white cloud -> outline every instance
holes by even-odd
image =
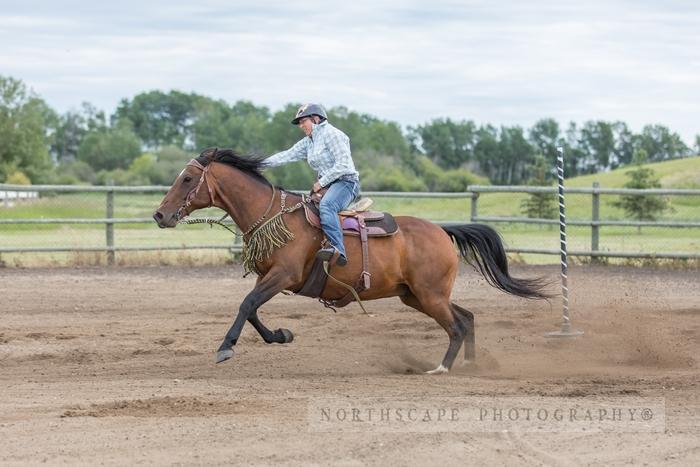
[[[700,129],[696,103],[700,101],[700,31],[700,7],[693,1],[554,2],[411,1],[398,3],[386,1],[264,2],[234,4],[223,0],[188,3],[126,0],[110,4],[75,1],[4,4],[0,14],[0,72],[23,80],[61,112],[88,100],[111,113],[119,100],[152,89],[192,91],[230,101],[247,99],[275,110],[292,101],[320,101],[327,105],[343,105],[406,125],[442,117],[527,126],[540,118],[553,117],[563,123],[591,119],[624,120],[638,131],[646,123],[663,123],[691,142]]]

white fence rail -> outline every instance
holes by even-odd
[[[27,200],[39,199],[39,193],[36,191],[28,191],[6,190],[0,190],[0,201],[2,202],[2,206],[7,208],[14,204],[17,201],[21,202]]]

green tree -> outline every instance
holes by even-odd
[[[446,119],[434,119],[430,123],[409,129],[414,147],[425,154],[442,168],[450,169],[459,167],[472,160],[477,132],[476,125],[471,121],[455,122],[448,118]]]
[[[619,200],[613,203],[613,205],[623,209],[628,216],[638,221],[655,221],[661,213],[670,208],[666,199],[651,195],[631,195],[622,195]],[[625,174],[629,179],[624,185],[625,188],[636,189],[643,189],[660,188],[661,185],[653,170],[642,165],[649,159],[646,153],[643,149],[638,149],[635,153],[634,162],[636,167]],[[642,231],[640,226],[637,231]]]
[[[171,185],[190,159],[192,158],[192,155],[185,151],[174,146],[166,146],[155,153],[155,161],[148,175],[151,183],[158,185]]]
[[[418,168],[416,171],[417,176],[425,183],[428,191],[433,192],[462,192],[467,191],[468,186],[472,184],[484,184],[488,182],[463,168],[447,170],[442,169],[430,159],[426,156],[419,156],[418,161]]]
[[[474,149],[474,157],[479,167],[479,171],[493,181],[497,175],[498,167],[498,156],[499,152],[498,133],[496,128],[490,125],[484,125],[477,130],[476,143]]]
[[[518,126],[513,127],[501,127],[498,146],[498,152],[496,178],[491,180],[499,184],[517,184],[525,180],[526,173],[526,167],[532,162],[534,155],[534,148],[525,138],[523,129]]]
[[[347,134],[350,139],[353,152],[364,151],[374,151],[379,154],[399,158],[405,156],[410,150],[406,140],[400,128],[396,123],[384,121],[368,114],[360,114],[341,106],[332,108],[328,110],[329,121],[335,126]]]
[[[530,193],[528,197],[521,201],[521,210],[527,217],[532,218],[550,219],[556,217],[557,213],[556,200],[556,196],[551,193]],[[531,177],[528,181],[528,185],[537,186],[547,186],[550,184],[551,172],[551,166],[543,155],[538,155],[530,168]]]
[[[275,153],[289,148],[303,137],[303,133],[300,132],[299,128],[290,123],[293,115],[295,114],[299,106],[297,103],[291,103],[273,114],[267,128],[267,152],[271,155]],[[351,142],[354,150],[354,142]]]
[[[234,145],[230,140],[224,123],[230,118],[231,110],[228,104],[222,100],[214,100],[206,98],[198,99],[195,106],[195,114],[191,129],[193,143],[194,149],[201,149],[209,147],[229,147]]]
[[[579,162],[579,167],[583,173],[593,173],[609,169],[615,153],[615,141],[612,124],[604,121],[588,121],[584,125],[580,133],[580,139],[581,147],[585,154],[585,158]]]
[[[226,144],[244,155],[252,155],[259,156],[266,155],[268,147],[267,138],[267,128],[269,124],[270,116],[269,110],[265,107],[257,107],[249,101],[238,101],[231,107],[227,117],[222,126],[224,131]]]
[[[614,156],[609,167],[612,169],[627,165],[633,161],[635,141],[635,135],[630,131],[625,123],[620,121],[618,121],[612,124],[612,129],[614,136]]]
[[[529,129],[529,142],[533,145],[536,152],[544,157],[546,161],[552,166],[556,163],[557,155],[557,147],[563,146],[563,141],[560,134],[559,124],[556,120],[549,118],[539,120]]]
[[[9,175],[6,180],[8,184],[21,185],[31,185],[30,179],[21,171],[17,170]]]
[[[152,91],[136,95],[133,100],[123,99],[117,108],[113,117],[115,121],[128,120],[133,126],[133,130],[147,149],[157,149],[166,145],[174,145],[182,148],[191,137],[190,128],[195,114],[196,102],[200,97],[194,94],[187,94],[174,90],[167,93],[160,91]]]
[[[365,167],[360,169],[361,181],[363,190],[392,191],[427,191],[427,187],[423,180],[415,175],[410,169],[404,166],[396,164],[396,160],[392,157],[379,155],[378,153],[369,150],[367,154],[362,154],[362,157],[370,158],[373,162],[371,167]]]
[[[83,138],[87,134],[87,130],[83,116],[79,113],[75,112],[68,112],[59,116],[51,147],[51,153],[57,161],[71,161],[77,159],[78,150]]]
[[[17,171],[21,171],[34,183],[42,183],[49,177],[52,165],[48,149],[49,139],[47,135],[48,124],[55,116],[52,110],[47,106],[45,102],[28,89],[21,81],[0,75],[0,181],[5,180],[11,174]]]
[[[56,172],[55,179],[51,182],[62,185],[81,184],[94,184],[97,180],[96,173],[90,165],[83,161],[78,160],[74,160],[69,162],[64,161],[60,162],[56,168]]]
[[[643,129],[641,133],[637,138],[636,147],[645,151],[648,156],[648,160],[652,162],[673,159],[682,157],[689,155],[690,151],[678,134],[670,131],[667,127],[660,125],[646,125]]]
[[[123,124],[116,127],[93,131],[87,134],[83,140],[78,150],[78,159],[87,163],[95,170],[103,170],[126,169],[136,157],[138,157],[141,153],[140,143],[138,137],[125,125]]]
[[[303,190],[310,190],[316,180],[316,174],[305,161],[298,161],[268,170],[265,176],[274,184],[288,189]]]
[[[564,164],[567,177],[575,176],[583,173],[584,160],[586,159],[586,154],[582,146],[580,135],[580,132],[575,122],[570,122],[565,133],[565,137],[563,146],[564,154]]]
[[[50,151],[54,159],[59,162],[69,162],[77,159],[79,147],[85,137],[89,132],[103,130],[107,129],[105,113],[97,109],[90,103],[84,102],[79,111],[70,111],[56,117],[52,138]]]

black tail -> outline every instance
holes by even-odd
[[[458,246],[461,256],[470,264],[481,273],[489,284],[507,293],[526,298],[537,299],[546,299],[552,297],[541,290],[547,285],[543,279],[518,279],[511,276],[508,271],[508,265],[506,253],[500,235],[489,226],[481,224],[466,224],[442,227]]]

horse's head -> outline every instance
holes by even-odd
[[[217,149],[203,151],[200,156],[190,161],[178,176],[158,207],[153,216],[160,228],[175,227],[179,221],[195,210],[212,206],[214,194],[207,175],[210,163],[216,155]]]

